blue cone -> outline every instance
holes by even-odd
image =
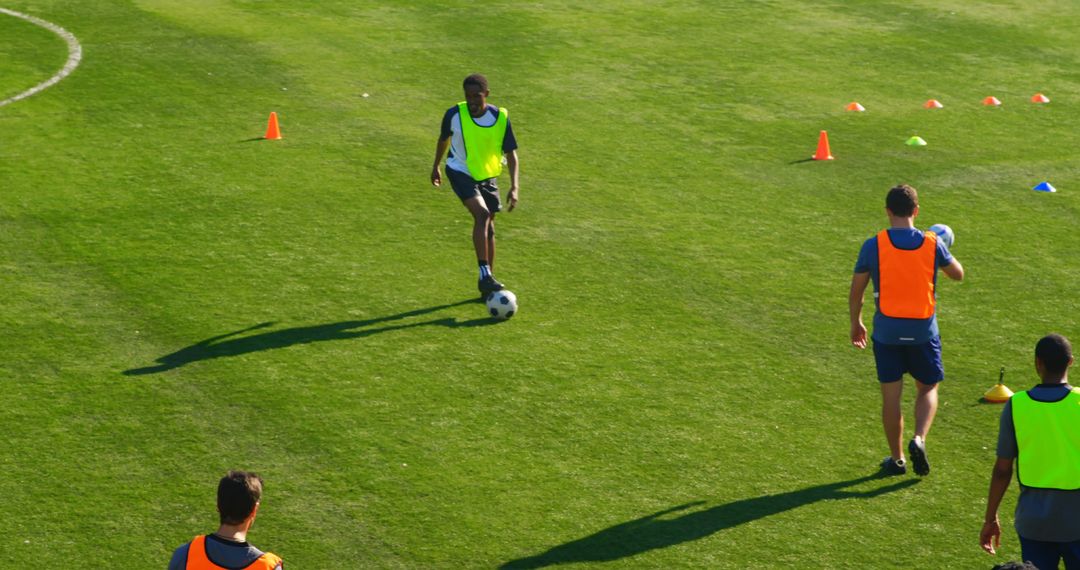
[[[1052,192],[1050,193],[1056,192],[1056,189],[1048,182],[1045,181],[1033,187],[1033,190],[1043,192]]]

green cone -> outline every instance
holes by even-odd
[[[927,142],[918,136],[913,136],[904,143],[909,146],[926,146]]]

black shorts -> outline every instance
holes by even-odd
[[[501,211],[501,202],[496,178],[491,178],[481,181],[474,180],[471,176],[448,167],[444,169],[454,191],[460,199],[464,201],[477,196],[481,196],[489,212],[494,213]]]

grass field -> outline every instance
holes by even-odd
[[[267,489],[250,541],[283,556],[290,568],[539,568],[544,566],[642,568],[982,568],[1020,556],[1011,527],[995,559],[977,548],[1000,408],[979,402],[1003,365],[1013,390],[1033,385],[1032,346],[1051,330],[1078,340],[1080,73],[1080,5],[1062,0],[810,2],[407,2],[244,0],[0,0],[1,6],[52,21],[79,37],[85,56],[70,78],[0,111],[0,568],[54,567],[76,559],[99,568],[162,568],[176,546],[216,527],[213,486],[229,467],[256,470]],[[859,245],[884,225],[883,195],[899,181],[920,189],[922,227],[948,222],[969,278],[938,288],[947,378],[929,447],[934,472],[927,478],[872,478],[885,453],[872,355],[848,345],[847,290]],[[512,321],[492,323],[477,303],[469,217],[448,188],[432,189],[427,180],[442,112],[461,98],[461,78],[477,70],[489,75],[494,103],[510,108],[522,163],[521,208],[499,216],[498,277],[518,295],[521,311]],[[67,45],[48,31],[0,13],[0,100],[40,83],[64,64]],[[829,131],[835,162],[807,162],[822,129]],[[268,112],[279,112],[284,140],[260,142]],[[923,149],[902,144],[915,133],[930,143]],[[1015,485],[1001,510],[1010,526]],[[1037,90],[1052,98],[1048,106],[1027,102]],[[988,94],[1004,101],[999,109],[978,104]],[[935,112],[920,108],[932,96],[946,106]],[[1044,179],[1060,193],[1031,192]],[[868,112],[843,112],[856,99]]]

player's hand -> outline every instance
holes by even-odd
[[[507,197],[509,204],[508,211],[513,211],[518,203],[518,187],[512,187],[508,193]]]
[[[864,324],[860,321],[852,325],[850,333],[851,344],[861,349],[865,349],[867,345],[867,330]]]
[[[441,187],[441,175],[439,171],[438,167],[434,167],[431,173],[431,182],[434,187]]]
[[[980,533],[980,545],[985,551],[991,554],[996,554],[995,547],[1000,547],[1000,542],[1001,530],[999,521],[997,519],[985,522]]]

